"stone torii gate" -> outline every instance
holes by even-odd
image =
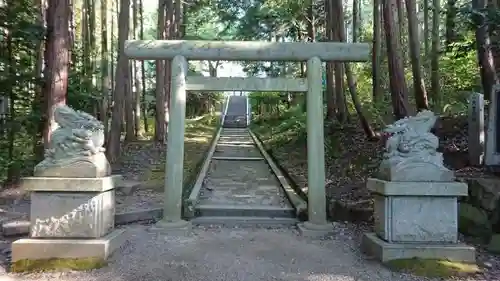
[[[183,177],[184,138],[186,91],[231,91],[235,90],[260,91],[307,92],[307,142],[308,164],[308,220],[299,228],[318,233],[330,232],[331,228],[326,216],[323,115],[322,72],[322,61],[343,61],[347,62],[364,61],[369,60],[370,46],[366,43],[308,42],[271,42],[249,41],[206,41],[172,40],[126,40],[124,53],[128,58],[139,60],[172,60],[170,116],[167,153],[164,208],[163,218],[157,225],[163,228],[183,228],[190,225],[181,218]],[[237,78],[187,77],[188,64],[186,60],[267,61],[307,61],[307,78]]]

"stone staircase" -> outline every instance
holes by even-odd
[[[191,220],[195,224],[207,225],[218,224],[231,226],[256,225],[276,226],[293,225],[297,223],[296,212],[280,182],[269,166],[266,159],[261,153],[249,131],[245,128],[223,128],[217,141],[214,152],[210,160],[210,165],[204,178],[195,209],[195,218]]]
[[[247,96],[230,96],[228,102],[228,106],[223,125],[224,128],[246,128],[248,123],[247,116],[248,116],[247,107]]]

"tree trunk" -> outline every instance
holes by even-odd
[[[125,141],[131,141],[136,139],[136,133],[134,116],[135,108],[135,102],[133,90],[134,75],[133,70],[134,63],[127,62],[127,73],[125,83],[125,88],[123,93],[125,98],[125,110],[124,114],[125,122]],[[129,11],[127,14],[128,15],[127,22],[129,26],[127,29],[128,31],[125,40],[132,34],[133,30],[133,25],[131,29],[130,26],[130,0],[129,0],[129,4],[127,7]],[[119,24],[119,28],[122,28],[121,24]],[[120,16],[121,14],[121,8],[120,10]]]
[[[105,128],[105,132],[107,132],[109,123],[108,118],[108,107],[110,95],[111,87],[110,78],[109,65],[108,38],[108,0],[101,0],[101,8],[100,6],[101,14],[101,85],[102,97],[100,109],[101,112],[100,116]]]
[[[188,20],[187,15],[188,10],[189,0],[184,0],[186,1],[183,1],[182,5],[181,22],[179,28],[180,37],[178,38],[184,38],[184,37],[186,33],[186,28],[188,23],[187,20]]]
[[[410,57],[412,69],[413,79],[413,83],[416,105],[418,111],[425,109],[429,109],[428,100],[424,82],[421,71],[420,54],[420,43],[418,35],[418,25],[416,13],[416,3],[412,0],[407,0],[405,1],[407,12],[409,33],[409,37]]]
[[[359,15],[360,13],[359,8],[359,4],[358,2],[362,0],[352,0],[352,42],[358,42],[359,40],[360,30]]]
[[[165,9],[165,15],[164,38],[167,39],[175,39],[176,32],[175,29],[175,9],[174,0],[166,0]],[[171,80],[171,60],[165,60],[165,68],[164,73],[165,77],[164,90],[165,95],[164,102],[165,124],[166,132],[168,135],[168,124],[170,120],[169,110],[170,100],[170,96],[171,90],[170,92]]]
[[[398,0],[397,2],[396,0],[397,12],[397,20],[394,21],[397,22],[400,34],[399,38],[401,47],[403,48],[402,50],[403,58],[402,56],[403,61],[403,65],[405,65],[406,59],[406,50],[404,49],[405,45],[405,42],[404,37],[402,32],[405,30],[405,21],[404,12],[403,1],[406,1],[404,0]]]
[[[423,38],[424,44],[424,55],[425,57],[429,55],[430,48],[429,47],[429,9],[430,11],[429,5],[429,1],[431,0],[423,0],[424,24],[423,22],[424,34]]]
[[[408,115],[409,111],[408,94],[408,90],[405,77],[400,43],[399,39],[400,33],[397,23],[395,21],[395,16],[397,13],[397,6],[395,2],[399,0],[383,0],[384,5],[383,6],[384,24],[387,49],[388,65],[391,95],[394,116],[398,120]]]
[[[474,17],[474,21],[477,27],[475,35],[476,35],[477,52],[478,62],[480,70],[481,81],[484,95],[485,99],[489,100],[490,98],[493,87],[498,82],[498,78],[496,74],[495,69],[494,61],[491,49],[491,45],[489,33],[485,24],[485,18],[480,15],[476,13]],[[479,10],[487,8],[487,0],[472,0],[473,10]]]
[[[140,66],[140,61],[133,61],[134,71],[134,84],[135,86],[133,91],[134,105],[135,103],[134,112],[134,119],[135,137],[137,138],[140,134],[141,112],[141,95],[142,91],[141,77],[139,74]],[[132,7],[133,13],[132,19],[133,25],[133,33],[134,39],[138,39],[138,29],[139,31],[138,14],[140,9],[140,5],[139,0],[133,0],[133,9]]]
[[[333,62],[328,61],[326,64],[326,97],[327,107],[326,120],[332,120],[335,116],[336,111],[335,108],[334,81],[334,69]],[[333,40],[333,28],[332,30],[334,20],[333,16],[331,12],[331,1],[327,0],[324,1],[325,9],[325,36],[329,42]]]
[[[439,112],[441,111],[441,100],[439,80],[440,80],[439,73],[439,67],[440,45],[439,23],[440,7],[440,0],[433,0],[432,33],[432,46],[431,69],[431,83],[433,102],[433,107],[434,111]]]
[[[372,77],[373,91],[372,95],[373,97],[373,101],[377,103],[381,100],[383,94],[381,86],[381,62],[382,56],[381,49],[382,45],[381,28],[381,0],[374,0],[373,15],[373,40],[372,63]]]
[[[446,24],[445,45],[446,49],[448,49],[452,43],[456,41],[457,37],[456,24],[456,18],[458,11],[456,4],[457,4],[457,0],[447,0],[446,19]]]
[[[166,126],[165,128],[166,121],[165,117],[167,113],[166,114],[164,103],[165,105],[165,94],[164,90],[165,78],[165,66],[164,61],[158,60],[156,62],[156,102],[155,125],[155,141],[159,143],[165,143]],[[158,40],[164,39],[165,19],[165,8],[166,2],[171,0],[159,0],[158,17],[158,29],[157,36]]]
[[[344,91],[344,65],[340,62],[334,62],[334,74],[335,102],[337,109],[337,120],[342,123],[347,122],[347,113],[348,113]],[[340,29],[344,28],[343,24],[338,20],[340,15],[342,15],[342,0],[335,0],[331,2],[331,13],[334,20],[332,24],[333,41],[341,42],[340,33]]]
[[[111,99],[111,107],[115,106],[114,105],[114,101],[115,77],[115,66],[114,62],[115,54],[114,50],[116,49],[114,37],[115,37],[115,28],[116,26],[115,21],[115,17],[113,12],[113,8],[112,6],[110,13],[110,67],[110,77]],[[111,4],[113,4],[115,0],[111,0]],[[108,130],[108,134],[109,136],[109,132]]]
[[[129,34],[130,0],[121,0],[118,22],[119,27],[118,38],[118,48],[116,72],[117,72],[115,76],[116,80],[113,98],[114,98],[114,104],[112,112],[112,116],[109,141],[107,148],[107,154],[109,161],[114,162],[119,156],[121,148],[120,145],[121,131],[122,127],[124,106],[128,84],[129,68],[129,60],[124,54],[124,43]]]
[[[148,114],[148,105],[146,99],[147,92],[146,89],[145,64],[144,60],[140,60],[141,69],[141,73],[142,91],[141,95],[142,107],[143,112],[142,113],[145,133],[149,133]],[[140,22],[140,39],[143,40],[144,38],[144,25],[143,14],[144,8],[143,1],[139,0],[140,5],[139,3],[140,14],[139,18]]]
[[[56,106],[66,103],[70,57],[70,46],[69,15],[70,11],[69,4],[69,0],[49,0],[46,17],[47,19],[47,38],[45,46],[45,71],[44,75],[45,81],[43,89],[43,94],[46,105],[44,109],[43,120],[45,127],[43,137],[46,150],[49,144],[51,132],[55,129],[56,125],[53,118],[53,112]]]
[[[184,32],[182,28],[183,22],[183,15],[184,17],[183,8],[184,6],[180,0],[175,0],[175,12],[174,16],[175,20],[175,26],[174,24],[175,30],[175,39],[179,39],[182,38]]]
[[[368,139],[375,139],[375,134],[363,112],[362,108],[361,103],[357,94],[356,86],[356,82],[350,67],[349,63],[344,63],[345,68],[345,72],[350,93],[351,93],[351,97],[362,127]],[[338,30],[338,37],[340,42],[346,42],[346,39],[344,23],[343,10],[340,1],[335,1],[335,11],[338,12],[336,19],[340,28]]]
[[[89,61],[89,65],[88,86],[92,93],[95,89],[94,80],[95,74],[97,71],[96,59],[97,49],[97,45],[95,33],[96,27],[96,14],[95,0],[89,0],[89,11],[88,9],[89,23],[88,28],[89,34],[88,34],[90,54]],[[98,116],[99,110],[98,104],[96,101],[89,110],[93,110],[94,116]]]
[[[40,122],[37,127],[37,133],[33,136],[34,150],[35,160],[38,162],[43,160],[44,154],[44,146],[42,141],[45,126],[45,122]],[[45,110],[43,108],[45,103],[44,100],[43,86],[38,82],[35,87],[35,97],[32,108],[34,112],[38,112],[41,116]],[[44,43],[42,39],[37,42],[37,53],[35,69],[35,75],[38,77],[42,77],[43,66],[44,62]],[[45,26],[46,0],[37,0],[36,4],[39,10],[38,19],[38,24],[41,26]],[[72,9],[69,14],[72,15]],[[71,47],[71,41],[70,44]]]
[[[316,18],[315,20],[314,5],[314,0],[309,0],[309,3],[307,7],[307,15],[308,19],[307,28],[308,38],[309,42],[313,42],[316,41],[316,29],[315,24]]]

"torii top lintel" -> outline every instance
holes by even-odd
[[[214,41],[192,40],[126,40],[124,52],[126,56],[131,59],[144,60],[160,60],[171,59],[178,55],[183,56],[189,60],[215,60],[238,61],[306,61],[313,57],[317,57],[324,61],[367,61],[370,57],[370,45],[366,43],[319,42],[277,42],[255,41]]]

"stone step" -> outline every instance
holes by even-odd
[[[202,204],[204,205],[199,205],[195,208],[197,216],[204,217],[245,217],[274,218],[295,218],[295,209],[288,207],[261,206],[255,205],[222,205]]]
[[[266,159],[262,157],[236,157],[218,156],[213,156],[212,159],[215,160],[235,161],[261,161]]]
[[[224,123],[223,126],[225,128],[245,128],[247,127],[246,122],[242,123]]]
[[[294,218],[278,218],[256,217],[235,217],[215,216],[207,217],[198,217],[191,220],[194,225],[210,226],[214,226],[239,227],[246,227],[244,226],[253,227],[259,226],[266,227],[277,227],[275,228],[295,226],[299,221]]]
[[[254,144],[254,142],[252,141],[244,141],[230,142],[224,141],[220,141],[216,143],[219,145],[220,144],[226,144],[239,145],[243,145]]]

